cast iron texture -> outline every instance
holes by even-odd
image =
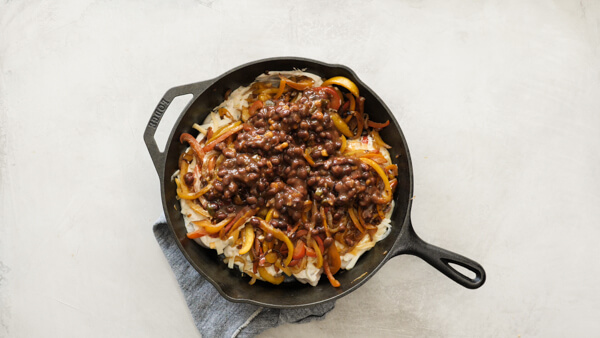
[[[465,287],[473,289],[480,287],[485,282],[485,272],[481,265],[470,259],[424,242],[415,233],[410,220],[410,214],[413,192],[413,174],[408,146],[398,123],[384,102],[347,67],[298,57],[278,57],[251,62],[233,69],[214,79],[176,87],[167,91],[151,117],[144,134],[145,141],[160,179],[163,207],[169,225],[184,256],[199,273],[212,283],[222,296],[233,302],[244,302],[272,308],[293,308],[309,306],[342,297],[357,289],[370,278],[391,258],[403,254],[410,254],[420,257],[447,276]],[[255,285],[248,285],[248,277],[242,278],[240,271],[230,269],[218,258],[215,250],[207,249],[186,238],[186,229],[176,196],[176,187],[170,176],[177,170],[178,157],[188,146],[179,142],[179,135],[184,132],[191,132],[193,123],[203,121],[211,110],[223,101],[226,90],[248,85],[260,74],[266,71],[290,70],[296,68],[308,71],[324,77],[344,76],[355,82],[366,101],[365,109],[374,121],[392,121],[381,133],[382,138],[391,146],[390,154],[398,168],[398,185],[394,196],[395,206],[392,216],[392,229],[390,235],[361,257],[353,270],[341,270],[336,276],[342,286],[338,288],[331,287],[326,277],[322,278],[316,287],[296,282],[283,283],[277,286],[258,281]],[[162,116],[174,98],[186,94],[193,94],[193,98],[180,115],[172,130],[164,152],[160,152],[153,136]],[[452,267],[450,262],[474,272],[475,278],[469,278]]]

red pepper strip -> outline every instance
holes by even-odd
[[[328,279],[333,287],[340,287],[340,283],[334,278],[329,266],[329,265],[326,259],[325,261],[324,259],[323,266]]]
[[[311,248],[310,247],[306,247],[306,256],[312,257],[316,257],[317,256],[315,251]]]
[[[198,161],[197,165],[202,165],[202,163],[206,150],[204,150],[195,137],[187,133],[182,133],[180,137],[180,141],[181,143],[188,142],[197,157],[197,161]]]
[[[253,272],[256,274],[258,271],[258,260],[256,260],[253,264]]]
[[[299,240],[296,245],[294,250],[293,259],[296,260],[300,259],[304,257],[306,253],[306,247],[303,241],[301,240]]]
[[[249,107],[248,111],[248,115],[251,117],[255,115],[255,112],[263,107],[263,102],[259,100],[257,100]]]
[[[187,237],[191,239],[194,239],[199,238],[208,234],[204,228],[199,228],[199,229],[193,232],[187,234]]]
[[[319,247],[319,248],[324,255],[324,252],[325,254],[323,241],[320,236],[314,236],[313,238],[315,239]]]
[[[318,87],[313,89],[316,91],[323,91],[330,95],[331,97],[330,104],[330,108],[336,109],[337,111],[341,105],[341,99],[337,92],[332,88],[330,87]]]
[[[368,122],[368,126],[374,128],[381,129],[387,127],[390,123],[390,121],[388,120],[384,123],[380,123],[374,122],[370,120]]]
[[[248,206],[246,206],[246,207],[239,211],[237,215],[222,229],[221,229],[219,238],[220,237],[224,236],[224,234],[228,232],[231,227],[251,208]]]
[[[283,255],[287,255],[288,251],[287,245],[284,243],[283,242],[281,248],[280,246],[279,252]]]
[[[204,152],[207,152],[213,149],[215,145],[223,141],[232,135],[243,129],[244,125],[245,124],[240,124],[219,136],[211,142],[204,147]]]
[[[293,260],[286,266],[291,267],[296,266],[301,260],[302,259],[297,259],[299,260]]]

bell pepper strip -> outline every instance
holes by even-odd
[[[338,272],[341,267],[341,259],[337,248],[335,244],[336,243],[332,243],[328,249],[327,253],[328,257],[328,261],[330,269],[332,275]]]
[[[392,193],[388,177],[387,176],[381,166],[372,160],[367,158],[360,158],[361,161],[370,166],[377,172],[382,179],[385,187],[386,194],[385,199],[385,203],[389,203],[391,201],[392,197]]]
[[[249,107],[248,112],[248,116],[251,117],[255,115],[256,111],[262,108],[263,108],[263,102],[259,100],[257,100]]]
[[[294,260],[303,258],[305,256],[306,252],[306,247],[303,241],[302,240],[298,240],[294,249],[293,258]]]
[[[258,266],[258,272],[263,279],[268,282],[275,285],[281,284],[283,282],[285,278],[283,275],[277,276],[273,276],[267,271],[265,267],[260,266],[259,268]]]
[[[301,262],[301,259],[293,259],[288,265],[288,267],[293,267],[297,265],[297,264]]]
[[[368,124],[367,122],[368,126],[372,128],[381,129],[387,127],[390,123],[390,121],[388,120],[384,123],[380,123],[374,122],[370,120],[369,119]]]
[[[346,123],[337,113],[334,113],[330,115],[332,119],[336,128],[344,135],[349,138],[354,137],[354,135]]]
[[[315,251],[311,248],[307,246],[306,249],[306,256],[312,257],[316,257],[317,256]]]
[[[294,89],[299,90],[304,90],[312,86],[314,82],[312,79],[305,80],[300,82],[295,82],[280,74],[279,75],[280,79],[285,82],[286,85]]]
[[[229,230],[225,231],[225,234],[229,234],[236,230],[238,228],[245,224],[258,210],[260,208],[254,208],[256,209],[251,209],[247,211],[244,215],[233,224]]]
[[[274,98],[275,99],[279,99],[282,95],[285,89],[286,85],[286,81],[282,79],[281,78],[278,90]]]
[[[331,237],[331,236],[327,222],[327,216],[326,218],[325,208],[323,207],[321,207],[321,213],[320,211],[323,221],[323,226],[325,230],[326,234],[327,237]]]
[[[184,199],[185,203],[195,212],[205,217],[211,217],[209,213],[201,206],[191,200]]]
[[[348,99],[349,105],[349,110],[351,111],[355,111],[356,109],[356,103],[354,95],[350,94],[351,93],[346,93],[345,97]]]
[[[219,237],[223,238],[223,237],[230,229],[246,212],[250,210],[250,207],[246,206],[238,212],[235,216],[220,232]]]
[[[274,264],[277,261],[278,257],[277,253],[273,252],[269,252],[269,253],[265,255],[265,261],[270,264]]]
[[[338,85],[346,89],[352,93],[355,97],[359,97],[359,90],[357,86],[352,81],[345,77],[340,76],[336,76],[329,79],[324,82],[323,82],[322,86]]]
[[[195,137],[187,133],[182,133],[180,137],[180,142],[182,143],[187,142],[195,153],[196,157],[198,163],[195,165],[202,165],[202,162],[206,151],[205,151]]]
[[[315,265],[316,268],[321,268],[323,265],[323,257],[321,248],[319,246],[315,240],[311,241],[311,246],[315,252],[317,257],[317,261]],[[320,237],[315,237],[318,238]]]
[[[389,149],[392,147],[390,146],[383,141],[381,137],[377,131],[372,131],[372,133],[371,133],[376,144],[384,148]]]
[[[270,208],[265,218],[265,221],[270,222],[271,218],[272,219],[275,209],[274,208]]]
[[[290,276],[292,275],[291,270],[287,267],[283,267],[280,262],[280,260],[278,260],[274,263],[275,267],[276,267],[284,273],[285,275]]]
[[[348,212],[352,221],[354,225],[360,232],[364,234],[365,232],[364,228],[363,228],[358,219],[356,211],[353,206],[350,208],[349,208]]]
[[[325,252],[324,245],[322,238],[319,236],[313,236],[314,240],[316,241],[321,253],[323,253]]]
[[[242,255],[248,253],[252,247],[254,241],[255,235],[254,229],[251,224],[246,224],[246,225],[244,229],[243,243],[242,247],[239,251],[239,255]]]
[[[207,144],[204,148],[204,151],[207,152],[213,149],[215,145],[223,141],[229,137],[230,136],[238,132],[243,129],[244,125],[243,124],[235,126],[226,132],[224,132],[216,138],[211,142]]]
[[[309,232],[305,229],[301,229],[303,230],[300,230],[296,232],[296,236],[294,237],[301,238],[307,234]]]
[[[388,176],[394,177],[398,175],[398,166],[394,164],[390,164],[385,167],[385,170],[389,172]]]
[[[341,116],[343,116],[348,110],[350,106],[350,102],[348,101],[347,101],[338,109],[337,113]]]
[[[332,88],[331,87],[321,86],[322,87],[317,87],[313,89],[316,91],[321,91],[325,92],[331,96],[330,105],[329,103],[330,108],[334,109],[336,110],[340,108],[342,102],[340,97],[338,93]]]
[[[287,246],[288,252],[287,257],[283,265],[286,266],[290,263],[293,257],[294,251],[294,247],[289,237],[284,234],[281,230],[273,228],[272,226],[265,221],[259,218],[261,229],[266,232],[270,233],[277,239],[283,242]]]
[[[330,267],[327,261],[325,260],[323,263],[324,270],[329,281],[332,286],[338,288],[336,287],[340,287],[340,283],[334,277],[330,269]]]
[[[394,179],[390,181],[390,186],[392,191],[394,191],[398,183],[398,180],[396,179]]]
[[[315,166],[315,162],[314,161],[310,155],[310,149],[308,148],[306,148],[303,155],[306,160],[309,164],[311,166]]]
[[[208,139],[207,144],[213,141],[217,138],[233,128],[234,128],[241,124],[243,122],[239,121],[237,121],[222,127],[213,134],[211,138]]]
[[[343,135],[340,136],[341,143],[342,143],[339,151],[343,154],[347,147],[347,140],[345,136]]]
[[[359,156],[361,157],[359,158],[369,158],[379,164],[387,164],[388,162],[388,161],[382,154],[374,153],[367,153]]]
[[[192,223],[197,226],[200,227],[204,228],[207,233],[209,234],[213,234],[217,233],[233,219],[233,217],[230,217],[220,222],[215,225],[212,225],[209,219],[207,219],[199,221],[193,221]]]
[[[202,237],[208,234],[204,228],[200,228],[190,233],[187,233],[187,237],[190,239],[194,239]]]
[[[206,187],[195,193],[184,193],[183,191],[184,187],[183,189],[184,183],[183,185],[177,177],[175,180],[177,187],[177,193],[179,198],[182,199],[190,200],[194,200],[198,198],[208,191],[211,187],[212,186],[208,185]]]

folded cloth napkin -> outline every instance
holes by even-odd
[[[249,337],[254,336],[267,329],[286,323],[303,323],[323,319],[326,313],[334,308],[335,301],[329,302],[311,307],[298,309],[276,309],[266,308],[244,303],[233,303],[222,297],[215,288],[198,273],[189,263],[180,251],[163,215],[159,219],[153,227],[155,236],[169,263],[182,290],[188,306],[194,319],[195,325],[204,337]]]

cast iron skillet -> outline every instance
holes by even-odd
[[[413,190],[413,174],[408,146],[399,125],[390,110],[376,94],[360,80],[352,70],[345,66],[329,64],[309,59],[293,57],[278,57],[251,62],[233,69],[214,79],[172,88],[166,92],[151,117],[144,134],[144,139],[160,179],[163,207],[169,225],[184,256],[199,273],[212,283],[222,296],[233,302],[243,302],[273,308],[296,308],[313,305],[342,297],[357,289],[370,278],[391,258],[403,254],[411,254],[419,257],[462,286],[472,289],[480,287],[485,282],[485,272],[481,265],[463,256],[429,244],[420,239],[413,229],[410,218]],[[206,249],[186,237],[186,230],[176,197],[176,187],[170,176],[177,170],[178,157],[188,146],[179,142],[180,133],[191,131],[194,122],[203,121],[211,110],[223,101],[226,90],[249,84],[261,73],[271,70],[290,70],[295,68],[305,70],[324,77],[345,76],[356,83],[362,96],[366,97],[365,110],[375,122],[390,120],[391,124],[381,132],[382,138],[391,146],[390,155],[398,166],[398,185],[394,196],[395,206],[392,216],[392,229],[389,235],[361,257],[353,270],[341,270],[336,276],[342,286],[338,288],[332,287],[326,278],[322,278],[316,287],[295,282],[283,283],[277,286],[261,282],[248,286],[248,277],[241,278],[239,271],[230,269],[218,258],[215,250]],[[172,130],[164,152],[159,151],[154,136],[157,127],[164,113],[174,98],[186,94],[192,94],[193,98],[181,114]],[[475,274],[475,278],[470,278],[453,268],[450,263],[466,268]]]

